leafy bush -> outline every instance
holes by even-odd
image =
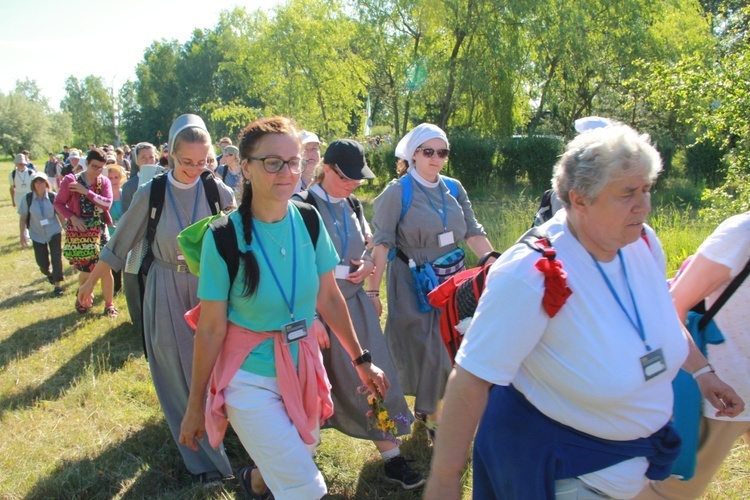
[[[448,166],[448,174],[458,178],[465,187],[472,188],[480,185],[493,183],[496,158],[496,142],[494,138],[466,131],[451,133],[449,137],[451,151]]]
[[[395,152],[395,145],[382,145],[381,147],[374,149],[367,147],[365,149],[365,155],[369,167],[377,177],[378,184],[382,185],[386,183],[391,179],[395,177],[395,167],[396,163]]]
[[[516,137],[518,136],[500,142],[499,149],[502,159],[500,170],[500,177],[506,182],[514,182],[518,178],[525,175],[534,191],[540,191],[549,188],[553,168],[559,156],[563,151],[565,145],[561,139],[553,136],[546,136]]]
[[[686,173],[689,179],[697,184],[704,180],[708,188],[714,188],[720,185],[724,182],[726,175],[726,169],[722,160],[725,153],[724,149],[709,140],[705,140],[692,144],[686,148]]]

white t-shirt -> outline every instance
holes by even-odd
[[[14,188],[14,197],[15,205],[18,207],[26,194],[31,191],[30,181],[34,172],[27,168],[22,172],[14,168],[9,175],[9,182]]]
[[[646,381],[640,358],[648,353],[643,341],[607,286],[592,257],[568,231],[563,212],[541,227],[547,231],[567,274],[567,284],[573,293],[555,317],[550,319],[542,307],[544,276],[533,266],[541,256],[524,245],[517,245],[505,253],[492,267],[476,312],[456,358],[458,365],[481,378],[498,385],[512,384],[544,414],[564,424],[592,435],[613,440],[629,440],[649,436],[665,425],[672,416],[673,395],[671,382],[687,356],[688,348],[661,269],[646,243],[641,238],[621,250],[627,276],[627,282],[619,256],[602,266],[630,317],[637,323],[629,288],[632,292],[648,343],[653,350],[662,349],[668,370]],[[648,465],[646,458],[635,458],[581,477],[583,481],[615,498],[630,498],[640,492]]]
[[[750,277],[748,277],[732,295],[716,315],[714,321],[724,336],[725,342],[719,345],[708,345],[708,359],[715,368],[719,377],[733,388],[745,402],[750,402]],[[730,279],[709,295],[706,301],[706,307],[710,307],[718,298],[730,282],[744,267],[750,258],[750,211],[725,220],[698,248],[697,253],[730,269]],[[750,412],[746,409],[736,418],[722,417],[714,417],[715,409],[706,401],[704,405],[704,415],[708,418],[729,421],[750,421]]]

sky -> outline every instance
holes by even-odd
[[[144,51],[154,40],[175,39],[182,43],[190,38],[195,28],[214,28],[221,12],[240,5],[250,12],[260,8],[269,9],[280,2],[275,0],[0,0],[0,18],[4,27],[0,31],[0,92],[7,93],[14,89],[16,80],[30,79],[35,81],[54,109],[59,109],[59,103],[65,97],[64,83],[71,74],[79,79],[91,75],[102,77],[106,85],[117,90],[128,80],[135,80],[135,67],[142,60]]]

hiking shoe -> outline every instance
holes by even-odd
[[[62,287],[57,286],[59,287],[55,287],[53,291],[53,296],[56,297],[62,297],[64,294]]]
[[[111,318],[117,318],[119,313],[118,312],[114,305],[109,305],[111,306],[105,306],[103,314]]]
[[[420,487],[425,484],[425,480],[422,474],[412,468],[404,457],[399,455],[384,462],[385,480],[390,483],[396,484],[407,490],[412,490]]]

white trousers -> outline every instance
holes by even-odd
[[[225,406],[228,418],[244,447],[258,467],[267,485],[277,500],[319,499],[328,492],[323,477],[312,458],[317,444],[307,445],[302,441],[283,404],[276,378],[265,377],[238,370],[225,390]],[[314,434],[319,443],[319,428]]]

